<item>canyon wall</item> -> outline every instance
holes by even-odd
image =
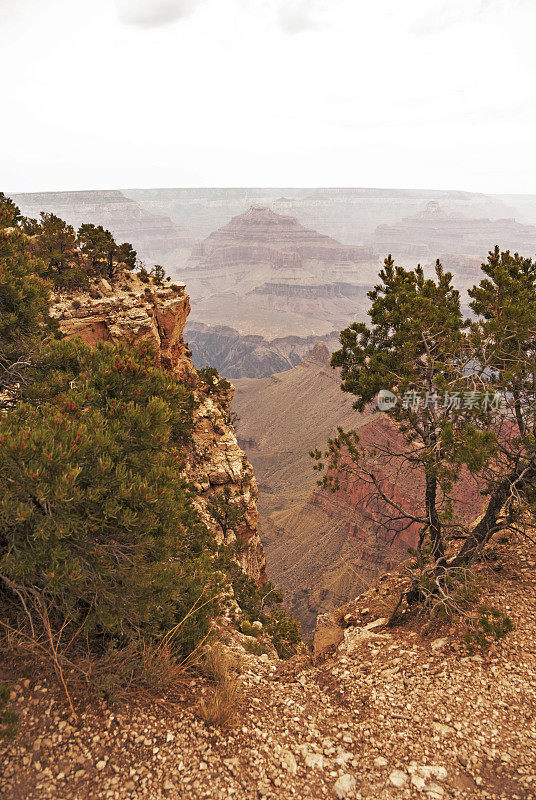
[[[257,531],[258,515],[256,503],[257,488],[253,470],[238,442],[230,418],[229,409],[233,394],[233,387],[207,392],[202,391],[182,334],[191,306],[184,284],[158,286],[141,282],[136,275],[126,273],[112,286],[105,280],[96,281],[88,292],[54,296],[51,313],[58,321],[61,332],[67,337],[78,337],[92,346],[100,341],[125,342],[151,341],[154,345],[161,363],[192,388],[198,404],[194,412],[194,429],[191,442],[185,454],[184,475],[193,484],[196,494],[195,503],[207,525],[212,529],[217,540],[222,543],[223,536],[208,512],[207,505],[212,497],[224,487],[230,490],[229,502],[242,508],[244,512],[243,518],[234,531],[229,531],[225,543],[238,542],[237,560],[248,575],[261,583],[265,578],[265,556]]]
[[[208,366],[215,367],[219,373],[231,379],[264,377],[290,369],[298,364],[318,342],[324,342],[333,351],[338,345],[338,330],[324,337],[313,336],[305,337],[292,336],[280,337],[270,340],[258,335],[240,335],[237,330],[228,326],[211,326],[201,323],[189,322],[187,332],[187,338],[194,365],[199,369]]]
[[[126,196],[133,199],[153,214],[169,216],[176,223],[187,228],[198,239],[202,239],[253,204],[269,206],[278,214],[295,216],[301,224],[334,238],[343,244],[358,245],[368,240],[378,225],[395,223],[402,218],[420,212],[427,202],[437,200],[448,210],[471,218],[484,217],[495,219],[514,217],[531,222],[536,220],[524,215],[523,197],[494,197],[480,193],[446,190],[421,190],[382,188],[339,188],[267,187],[214,188],[172,188],[128,189],[122,191]]]

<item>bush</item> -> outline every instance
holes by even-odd
[[[233,560],[233,549],[229,547],[221,547],[216,563],[228,576],[233,589],[234,597],[244,616],[242,627],[243,632],[250,636],[255,628],[254,623],[259,622],[263,625],[263,632],[271,637],[280,658],[286,659],[296,654],[298,645],[301,640],[299,632],[299,624],[290,613],[282,608],[283,596],[280,590],[276,589],[269,580],[260,586],[244,572]]]
[[[500,640],[513,630],[513,623],[509,615],[505,612],[495,607],[490,607],[482,605],[477,608],[478,615],[477,619],[467,622],[468,629],[464,636],[465,642],[472,653],[476,648],[485,649],[489,648],[494,640]]]
[[[145,344],[132,348],[105,344],[93,350],[78,341],[52,342],[32,371],[32,384],[18,407],[0,419],[0,575],[4,597],[17,609],[24,598],[29,609],[35,601],[46,603],[51,619],[60,626],[67,619],[96,635],[114,636],[121,645],[140,634],[155,635],[174,626],[195,608],[185,623],[181,648],[187,653],[207,634],[212,616],[218,611],[221,582],[209,558],[212,537],[197,515],[187,483],[178,476],[192,425],[193,398],[190,392],[168,373],[155,366],[155,352]]]
[[[209,394],[214,393],[226,392],[231,388],[231,384],[225,379],[220,377],[217,370],[212,367],[207,367],[197,370],[199,378],[206,387],[206,389]]]

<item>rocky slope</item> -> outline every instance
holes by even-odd
[[[171,262],[176,265],[185,261],[195,240],[190,233],[183,227],[172,221],[168,215],[155,215],[118,191],[101,191],[51,192],[12,195],[13,199],[26,216],[38,218],[41,211],[52,212],[76,228],[85,222],[103,226],[111,231],[119,242],[126,241],[131,242],[141,258],[147,260],[149,264]]]
[[[280,337],[269,341],[258,335],[241,336],[236,329],[226,326],[211,326],[201,323],[189,322],[187,332],[188,346],[191,350],[193,363],[198,369],[207,366],[215,367],[221,375],[225,375],[232,380],[244,377],[265,377],[291,368],[299,363],[319,341],[323,341],[334,350],[338,342],[338,332],[333,332],[329,337],[300,337],[294,336]]]
[[[507,539],[493,544],[480,571],[485,587],[482,601],[508,611],[515,630],[486,650],[471,655],[463,644],[461,623],[454,620],[424,625],[421,618],[387,630],[384,611],[396,601],[401,575],[387,575],[346,609],[340,643],[315,660],[302,656],[284,664],[267,655],[257,657],[234,647],[243,695],[238,706],[239,721],[228,730],[208,726],[200,717],[198,701],[211,691],[205,680],[191,676],[180,695],[162,698],[157,702],[129,702],[114,706],[80,701],[73,716],[57,683],[33,672],[30,664],[13,678],[8,664],[0,665],[0,678],[12,681],[8,709],[17,712],[23,722],[14,743],[0,739],[0,793],[5,800],[42,800],[46,798],[89,800],[180,800],[203,798],[246,800],[329,800],[533,800],[536,795],[536,635],[534,626],[536,549],[534,541]]]
[[[323,447],[338,425],[346,429],[365,424],[373,418],[370,414],[358,415],[352,410],[352,399],[340,391],[340,378],[329,365],[330,350],[318,344],[306,359],[291,370],[265,378],[237,380],[233,406],[240,418],[237,427],[239,439],[253,465],[259,485],[260,532],[266,554],[270,575],[285,589],[287,601],[302,622],[302,631],[306,637],[312,633],[317,613],[330,609],[354,596],[364,580],[368,583],[382,566],[382,558],[364,558],[362,541],[353,535],[356,522],[354,510],[343,502],[335,509],[336,499],[330,497],[331,506],[324,505],[317,499],[316,482],[318,474],[313,471],[309,451],[316,446]]]
[[[182,336],[190,308],[189,297],[183,284],[158,286],[141,282],[136,275],[125,273],[112,287],[105,279],[93,284],[89,293],[54,297],[51,314],[58,320],[61,332],[68,337],[78,337],[92,345],[99,341],[130,342],[148,340],[156,346],[162,364],[194,388],[199,404],[194,413],[194,431],[185,469],[185,476],[194,483],[198,494],[196,502],[206,522],[218,538],[221,534],[207,512],[207,503],[218,487],[229,487],[231,494],[230,501],[242,506],[245,512],[244,519],[235,532],[229,532],[229,542],[238,539],[240,545],[238,558],[244,570],[257,581],[265,580],[265,557],[257,532],[256,483],[251,466],[238,444],[234,430],[229,421],[229,408],[234,389],[208,395],[197,388],[197,375]]]

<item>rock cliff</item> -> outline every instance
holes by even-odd
[[[99,341],[122,342],[151,341],[155,346],[162,364],[191,386],[198,402],[194,415],[194,430],[183,473],[194,484],[197,494],[196,504],[204,520],[221,543],[223,536],[207,510],[207,505],[218,490],[226,486],[230,491],[229,502],[242,508],[244,512],[243,518],[234,531],[228,533],[226,543],[239,542],[237,560],[248,575],[261,583],[265,578],[265,557],[257,531],[258,514],[256,504],[257,488],[252,468],[238,444],[230,419],[229,409],[234,387],[208,393],[202,390],[183,338],[183,332],[190,309],[189,297],[183,284],[162,285],[142,283],[137,276],[126,273],[112,287],[105,279],[93,284],[89,292],[66,296],[56,294],[50,314],[58,320],[61,332],[67,337],[79,337],[92,346]]]

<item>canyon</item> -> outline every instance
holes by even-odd
[[[247,187],[243,188],[166,188],[124,189],[123,194],[156,215],[166,215],[179,225],[184,226],[198,239],[204,238],[253,204],[268,206],[279,214],[295,216],[302,225],[316,230],[348,245],[362,244],[380,224],[393,224],[403,217],[412,215],[422,210],[429,201],[436,200],[452,211],[471,217],[488,217],[495,219],[514,216],[518,217],[523,196],[502,197],[462,191],[385,188],[326,187],[320,188],[285,187]],[[522,221],[536,222],[523,216]]]
[[[438,201],[430,201],[424,210],[412,216],[405,217],[393,225],[382,225],[377,227],[371,239],[374,247],[383,253],[391,253],[397,263],[407,266],[416,262],[426,263],[437,258],[443,260],[453,254],[461,258],[485,260],[488,252],[497,243],[502,249],[531,254],[536,252],[536,227],[531,224],[521,224],[513,218],[500,219],[480,218],[469,218],[458,213],[446,210]]]
[[[85,337],[114,339],[135,324],[140,326],[137,335],[164,336],[160,350],[173,369],[212,366],[237,386],[232,408],[238,415],[237,434],[259,481],[259,533],[267,554],[269,576],[284,587],[288,604],[301,620],[304,633],[310,636],[317,614],[345,602],[383,570],[403,559],[413,538],[401,536],[392,546],[381,536],[379,520],[364,510],[364,498],[356,487],[336,495],[319,490],[307,451],[323,446],[338,426],[358,429],[367,442],[389,434],[372,413],[354,414],[350,398],[340,392],[338,375],[329,367],[329,355],[337,346],[338,332],[352,321],[366,319],[367,293],[374,284],[383,258],[390,251],[401,264],[422,263],[428,271],[438,256],[463,291],[474,282],[487,252],[495,243],[531,255],[536,249],[536,202],[530,196],[503,197],[464,192],[375,189],[153,189],[128,191],[56,193],[15,196],[23,212],[35,216],[41,208],[58,214],[74,224],[90,220],[110,228],[119,239],[129,239],[142,254],[164,264],[182,293],[187,285],[192,307],[183,340],[184,317],[170,346],[158,314],[142,296],[111,325],[104,311],[93,313],[91,323],[64,307],[73,331],[85,329]],[[392,487],[414,502],[416,488],[409,476]],[[228,399],[220,398],[219,427],[227,432]],[[214,488],[210,481],[198,483],[208,493]]]
[[[193,361],[198,368],[213,367],[222,375],[232,380],[245,377],[250,378],[265,377],[291,368],[297,365],[317,343],[324,342],[332,351],[338,344],[338,330],[324,336],[299,337],[295,336],[280,337],[270,340],[258,335],[242,335],[235,329],[228,326],[212,326],[202,323],[188,322],[187,338]]]
[[[332,335],[354,319],[364,319],[367,304],[366,293],[373,283],[383,260],[389,251],[404,265],[422,264],[429,270],[439,257],[464,291],[472,284],[481,262],[494,243],[531,255],[536,249],[536,197],[529,195],[490,195],[463,191],[374,188],[339,188],[253,187],[245,188],[159,188],[96,191],[48,192],[14,195],[23,213],[36,218],[41,210],[55,213],[77,227],[83,221],[107,226],[119,240],[131,241],[149,268],[160,262],[175,281],[186,282],[193,300],[188,337],[197,367],[213,361],[217,369],[233,378],[262,376],[294,366],[298,352],[302,358],[318,338]],[[230,343],[226,356],[218,342],[221,336]],[[222,334],[222,326],[237,332]],[[280,341],[295,336],[291,345]]]
[[[187,257],[194,241],[190,233],[182,226],[173,221],[166,215],[155,215],[119,191],[97,191],[49,192],[26,194],[14,194],[13,198],[25,216],[38,219],[41,212],[53,213],[76,228],[85,223],[100,225],[110,230],[118,242],[128,241],[133,244],[140,258],[148,262],[149,267],[159,262],[181,264]]]

